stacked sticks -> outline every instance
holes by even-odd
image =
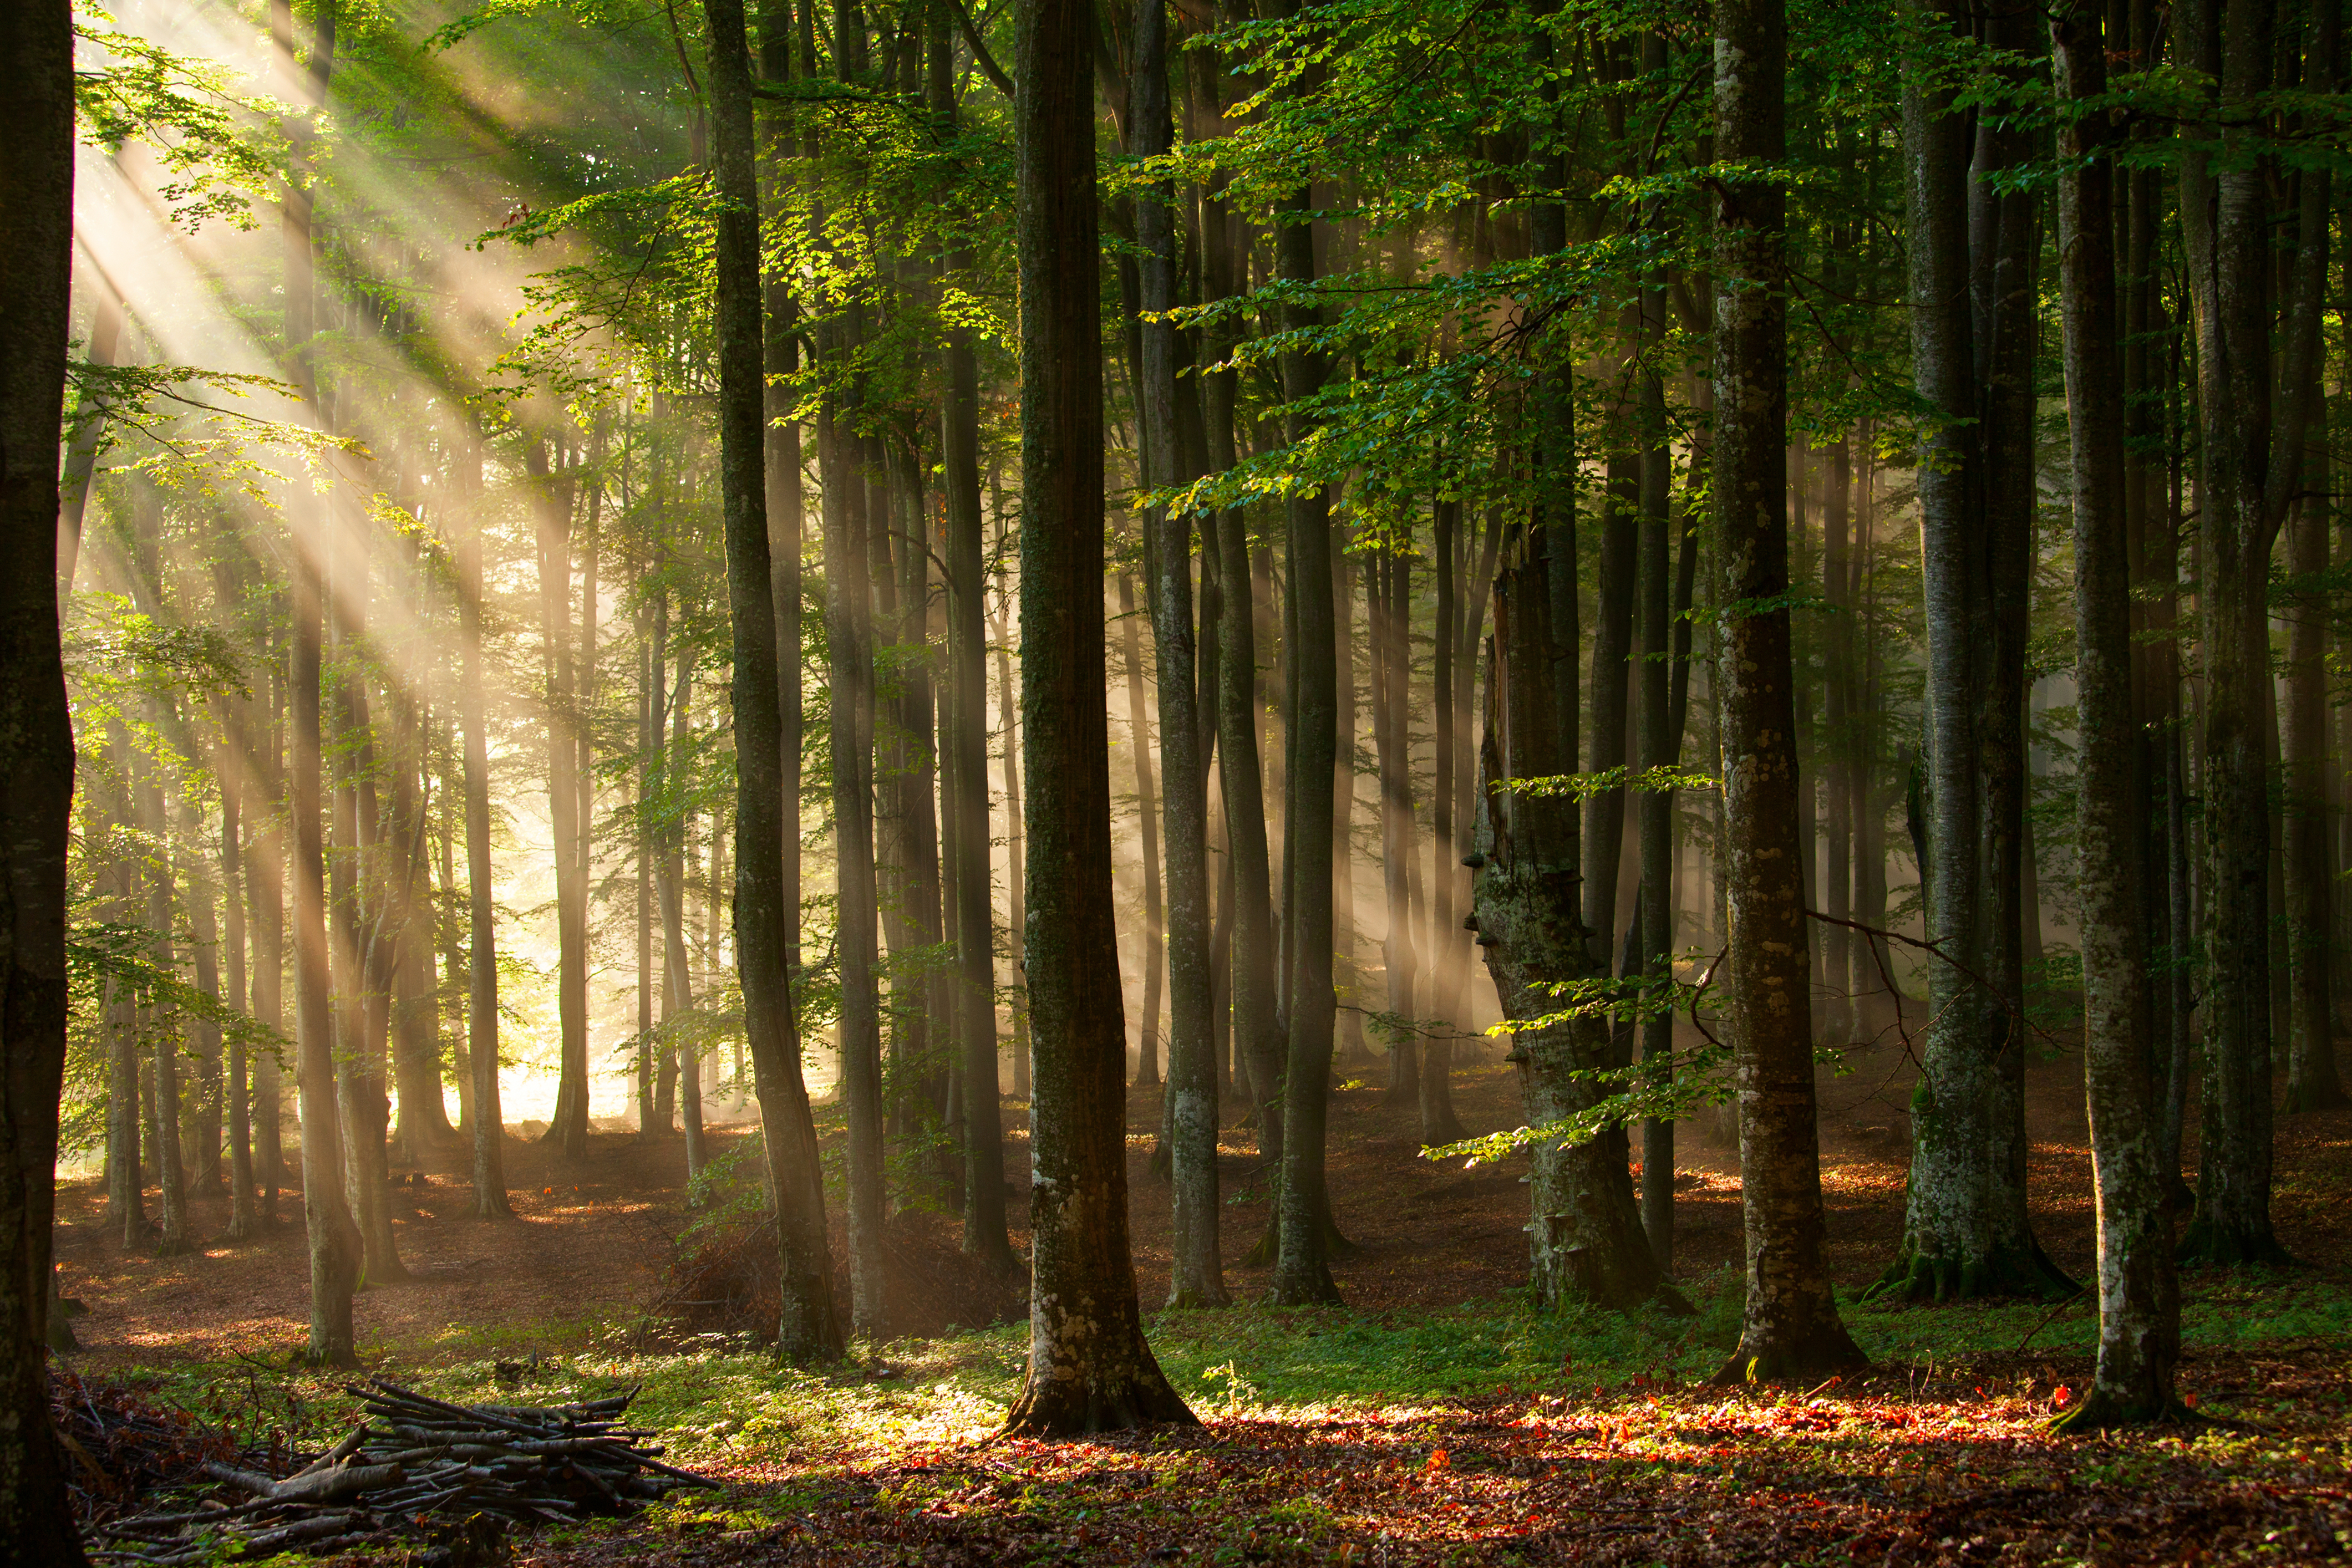
[[[659,1461],[653,1431],[626,1427],[624,1416],[635,1392],[559,1407],[450,1404],[380,1379],[346,1390],[362,1402],[367,1419],[330,1450],[287,1477],[274,1477],[217,1461],[205,1461],[202,1472],[248,1497],[239,1503],[121,1518],[95,1528],[93,1558],[169,1564],[205,1561],[228,1539],[239,1540],[248,1556],[291,1550],[320,1553],[432,1533],[432,1521],[487,1518],[516,1525],[625,1513],[673,1489],[717,1483]]]

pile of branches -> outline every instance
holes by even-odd
[[[64,1455],[68,1495],[76,1518],[87,1527],[136,1508],[149,1492],[205,1480],[205,1465],[238,1458],[238,1447],[223,1430],[202,1424],[186,1411],[152,1402],[128,1387],[84,1380],[72,1373],[56,1372],[50,1379],[51,1414]]]
[[[404,1538],[478,1548],[506,1526],[625,1514],[677,1487],[716,1485],[705,1478],[659,1462],[653,1432],[627,1427],[625,1413],[635,1393],[558,1406],[449,1404],[381,1379],[346,1389],[365,1406],[366,1418],[331,1449],[283,1476],[215,1458],[201,1459],[194,1468],[243,1500],[114,1518],[90,1526],[94,1559],[163,1564],[209,1563],[231,1541],[253,1557],[292,1550],[323,1554]],[[466,1540],[453,1539],[450,1523],[464,1525]]]

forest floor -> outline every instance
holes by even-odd
[[[739,1342],[646,1333],[686,1214],[680,1144],[601,1133],[579,1166],[510,1141],[514,1224],[474,1223],[460,1149],[404,1172],[394,1212],[408,1281],[370,1287],[357,1307],[363,1356],[373,1368],[448,1396],[555,1399],[642,1381],[635,1414],[724,1490],[680,1495],[631,1521],[560,1529],[521,1542],[529,1563],[2134,1563],[2352,1558],[2352,1113],[2280,1118],[2275,1206],[2280,1236],[2302,1268],[2186,1276],[2183,1390],[2196,1404],[2192,1424],[2098,1438],[2053,1436],[2049,1418],[2089,1382],[2095,1335],[2092,1301],[1844,1306],[1873,1371],[1801,1394],[1706,1388],[1737,1333],[1739,1212],[1736,1152],[1706,1135],[1719,1116],[1685,1124],[1677,1166],[1677,1277],[1697,1316],[1534,1315],[1524,1305],[1526,1199],[1515,1170],[1421,1160],[1416,1114],[1367,1082],[1336,1095],[1331,1125],[1334,1210],[1356,1249],[1334,1263],[1344,1307],[1151,1315],[1167,1292],[1167,1191],[1148,1176],[1158,1092],[1130,1094],[1131,1199],[1140,1291],[1159,1358],[1203,1425],[1065,1445],[1008,1441],[992,1435],[1021,1378],[1024,1326],[1021,1290],[973,1285],[938,1217],[910,1216],[899,1228],[903,1333],[831,1375],[782,1370]],[[336,1381],[287,1369],[305,1330],[307,1276],[297,1194],[281,1198],[283,1224],[257,1240],[158,1260],[104,1232],[95,1183],[60,1190],[61,1288],[87,1304],[74,1370],[129,1380],[238,1427],[310,1439],[352,1417]],[[1832,1268],[1845,1298],[1882,1270],[1901,1231],[1909,1071],[1890,1049],[1822,1079],[1823,1172]],[[2053,1053],[2029,1069],[2034,1207],[2044,1247],[2080,1280],[2092,1267],[2090,1174],[2075,1054]],[[1266,1222],[1246,1132],[1227,1134],[1224,1252],[1236,1301],[1262,1296],[1268,1273],[1234,1264]],[[1473,1132],[1519,1122],[1511,1070],[1485,1060],[1458,1065],[1456,1106]],[[226,1205],[195,1205],[199,1233],[217,1234]]]

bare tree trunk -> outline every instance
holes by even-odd
[[[1151,757],[1154,746],[1144,694],[1143,663],[1138,631],[1133,576],[1122,571],[1118,580],[1121,644],[1126,669],[1129,742],[1135,767],[1140,870],[1144,907],[1142,940],[1143,1000],[1139,1026],[1136,1086],[1160,1085],[1159,1040],[1165,936],[1161,900],[1159,808],[1155,794]]]
[[[732,647],[734,726],[738,738],[734,925],[738,965],[777,1228],[781,1305],[777,1348],[795,1362],[829,1359],[840,1351],[818,1144],[801,1069],[801,1051],[790,988],[791,936],[798,919],[783,880],[786,790],[778,693],[780,668],[763,473],[762,319],[759,267],[759,202],[754,160],[751,66],[741,0],[705,0],[714,116],[714,171],[722,205],[716,222],[716,325],[720,380],[721,475]]]
[[[356,1366],[352,1301],[361,1265],[361,1241],[343,1193],[341,1139],[337,1117],[321,791],[321,653],[324,632],[324,564],[313,528],[295,554],[290,591],[289,811],[293,824],[293,932],[296,980],[296,1026],[302,1179],[312,1299],[307,1359],[321,1365]],[[316,417],[316,383],[309,355],[316,323],[310,198],[307,185],[289,181],[283,208],[285,349],[289,375],[310,417]],[[271,29],[280,73],[314,110],[325,101],[334,53],[336,9],[320,11],[307,59],[296,60],[290,4],[271,0]],[[298,151],[307,158],[307,136],[297,131]]]
[[[1072,0],[1021,0],[1016,12],[1015,184],[1018,235],[1022,408],[1021,631],[1026,803],[1027,967],[1037,1058],[1032,1116],[1033,1291],[1027,1376],[1008,1418],[1008,1430],[1038,1437],[1192,1419],[1143,1340],[1129,1239],[1123,1105],[1123,1034],[1113,915],[1102,582],[1105,571],[1095,133],[1089,10]]]
[[[1663,374],[1655,362],[1643,362],[1638,373],[1638,413],[1643,439],[1634,601],[1636,639],[1641,656],[1633,675],[1635,747],[1643,768],[1669,768],[1675,763],[1678,737],[1672,710],[1670,545],[1672,475]],[[1653,783],[1635,795],[1639,882],[1637,950],[1644,977],[1660,985],[1672,984],[1674,793]],[[1671,1121],[1651,1118],[1642,1127],[1641,1209],[1644,1232],[1664,1276],[1673,1278],[1675,1126]],[[1674,1014],[1653,1002],[1640,1030],[1640,1053],[1646,1082],[1672,1082]],[[1646,355],[1664,350],[1666,304],[1663,276],[1654,273],[1641,296],[1641,342]],[[1664,40],[1653,33],[1644,39],[1645,65],[1655,71],[1666,68]]]
[[[549,759],[550,819],[556,872],[558,930],[559,1084],[556,1103],[543,1138],[570,1159],[585,1158],[587,1129],[585,873],[578,860],[580,782],[578,774],[577,707],[572,619],[572,480],[555,470],[546,439],[533,439],[526,445],[526,466],[538,540],[544,708]]]
[[[1006,927],[1016,979],[1013,992],[1013,1099],[1026,1103],[1032,1093],[1031,1040],[1025,984],[1025,948],[1024,810],[1020,785],[1018,702],[1010,663],[1011,636],[1002,612],[991,622],[997,656],[1000,727],[1003,737],[1001,758],[1005,783],[1005,814],[1008,875]],[[1005,514],[998,507],[996,513],[1002,526]],[[1000,590],[1000,605],[1006,595]]]
[[[0,874],[9,891],[0,932],[0,1047],[8,1066],[0,1091],[0,1219],[10,1265],[0,1289],[0,1334],[9,1420],[0,1429],[0,1536],[23,1561],[74,1568],[84,1562],[47,1409],[55,1168],[68,1011],[65,934],[75,754],[60,649],[58,614],[59,448],[70,303],[74,150],[73,26],[63,0],[34,0],[0,16],[0,56],[10,62],[10,153],[0,164],[0,206],[9,216],[0,245],[0,276],[8,278],[8,308],[0,319],[0,552],[11,565],[0,592]]]
[[[1788,609],[1751,612],[1728,622],[1724,661],[1722,773],[1728,839],[1726,878],[1737,920],[1730,929],[1727,990],[1738,1102],[1747,1298],[1740,1342],[1717,1380],[1813,1384],[1865,1360],[1841,1323],[1826,1271],[1801,867]],[[1718,193],[1713,476],[1726,603],[1780,604],[1789,587],[1784,476],[1788,369],[1784,267],[1785,191],[1769,181],[1742,179]],[[1786,35],[1783,0],[1721,0],[1715,16],[1717,158],[1730,167],[1777,165],[1786,154]]]
[[[2202,825],[2205,853],[2205,1064],[2198,1213],[2181,1244],[2182,1260],[2227,1264],[2274,1262],[2286,1257],[2271,1227],[2273,1091],[2267,854],[2271,829],[2264,736],[2272,697],[2266,613],[2272,546],[2301,481],[2327,247],[2308,241],[2297,248],[2292,298],[2273,309],[2270,188],[2279,172],[2242,107],[2272,87],[2275,17],[2272,0],[2197,0],[2176,16],[2184,66],[2212,85],[2211,122],[2185,143],[2179,184],[2198,351],[2202,479],[2198,527],[2204,674]],[[2299,179],[2304,235],[2315,236],[2326,219],[2328,179],[2313,169]],[[2274,366],[2273,339],[2283,315],[2284,353]]]
[[[1938,948],[1929,966],[1931,1022],[1912,1107],[1913,1152],[1904,1242],[1873,1291],[1937,1298],[2073,1292],[2074,1286],[2045,1256],[2032,1234],[2027,1205],[2021,952],[2026,604],[2032,557],[2033,365],[2039,222],[2031,195],[1994,191],[1992,178],[2032,155],[2026,132],[1979,116],[1973,133],[1950,89],[1914,75],[1904,90],[1915,377],[1922,396],[1946,417],[1930,442],[1937,456],[1919,477],[1928,641],[1927,933]],[[2020,14],[1983,24],[2001,47],[2031,47],[2027,20]],[[1941,26],[1958,36],[1971,25],[1963,11],[1947,5]]]
[[[1575,599],[1555,591],[1554,577],[1576,572],[1572,519],[1539,516],[1514,541],[1494,590],[1495,634],[1489,645],[1476,846],[1467,859],[1476,871],[1472,919],[1507,1017],[1532,1018],[1559,1011],[1553,986],[1600,974],[1580,917],[1580,813],[1571,800],[1509,789],[1516,779],[1551,778],[1575,770],[1574,728],[1561,727],[1559,682],[1575,683],[1580,656],[1575,623],[1553,621],[1553,607]],[[1547,1137],[1533,1151],[1530,1191],[1531,1284],[1540,1302],[1554,1312],[1587,1302],[1626,1312],[1652,1300],[1685,1311],[1643,1237],[1620,1128],[1577,1144]],[[1590,1075],[1612,1062],[1611,1026],[1604,1019],[1580,1018],[1564,1024],[1517,1030],[1508,1059],[1517,1066],[1530,1124],[1552,1124],[1590,1109],[1606,1091]],[[1545,470],[1566,458],[1564,429],[1546,438]]]
[[[885,1309],[880,1256],[884,1207],[880,1005],[876,981],[877,927],[873,773],[873,671],[870,635],[867,517],[846,393],[835,393],[821,410],[819,429],[829,672],[831,779],[837,883],[836,952],[842,994],[838,1028],[842,1092],[847,1113],[848,1175],[847,1209],[853,1325],[862,1334],[880,1331]],[[829,348],[837,355],[854,349],[855,320],[824,329]]]
[[[228,1005],[250,1016],[243,860],[247,851],[243,840],[240,808],[246,792],[255,783],[238,743],[252,728],[251,700],[238,699],[236,730],[217,754],[222,799],[219,875],[222,892],[224,986]],[[226,1094],[229,1161],[230,1216],[226,1237],[234,1242],[251,1239],[257,1231],[253,1151],[251,1081],[241,1032],[227,1040]]]
[[[1018,1268],[1008,1237],[993,966],[993,935],[987,764],[985,580],[979,445],[979,372],[974,338],[967,326],[950,328],[944,350],[946,386],[940,414],[940,444],[947,531],[949,695],[943,819],[956,829],[952,872],[959,988],[957,1059],[962,1095],[964,1145],[963,1249],[1003,1274]],[[946,0],[934,0],[929,9],[929,99],[933,111],[953,122],[951,10]],[[959,246],[946,258],[949,276],[961,278],[972,265],[969,251]]]
[[[457,546],[460,624],[458,709],[463,738],[464,810],[467,875],[468,979],[467,1022],[467,1052],[473,1077],[472,1175],[474,1217],[482,1220],[511,1218],[503,1169],[504,1128],[499,1073],[499,1007],[487,734],[483,705],[486,676],[482,653],[483,545],[485,531],[479,511],[481,450],[478,432],[469,418],[460,433],[458,486],[462,517]]]
[[[2161,1175],[2149,1063],[2151,996],[2139,810],[2146,799],[2132,683],[2130,578],[2124,458],[2125,405],[2118,361],[2112,163],[2097,156],[2112,136],[2104,115],[2063,120],[2059,194],[2062,311],[2074,487],[2078,698],[2081,730],[2077,792],[2085,1020],[2085,1066],[2096,1192],[2100,1343],[2095,1385],[2061,1421],[2081,1430],[2165,1417],[2178,1408],[2172,1385],[2180,1333],[2168,1197]],[[2060,91],[2079,104],[2106,93],[2105,55],[2097,9],[2079,0],[2052,23]]]
[[[1339,1300],[1328,1261],[1335,1237],[1326,1181],[1326,1136],[1334,1029],[1331,866],[1333,785],[1336,768],[1336,636],[1330,592],[1331,494],[1328,485],[1291,497],[1287,507],[1286,615],[1293,632],[1285,652],[1295,695],[1287,716],[1285,828],[1287,1035],[1282,1181],[1278,1202],[1279,1254],[1270,1299],[1279,1305],[1302,1305]],[[1316,275],[1309,189],[1302,184],[1277,199],[1289,215],[1276,235],[1276,272],[1287,283],[1310,284]],[[1296,349],[1281,356],[1283,391],[1294,410],[1321,386],[1329,370],[1321,353]],[[1293,302],[1282,310],[1286,331],[1306,332],[1320,323],[1319,308]],[[1297,446],[1310,432],[1309,417],[1293,411],[1286,419],[1286,440]],[[1276,12],[1290,14],[1290,0],[1276,0]]]
[[[2288,566],[2289,579],[2301,586],[2289,634],[2286,706],[2282,736],[2285,779],[2282,891],[2290,987],[2288,1079],[2284,1106],[2289,1112],[2340,1108],[2351,1103],[2338,1074],[2333,1041],[2335,971],[2328,765],[2327,619],[2326,595],[2315,587],[2329,569],[2330,483],[2323,350],[2315,343],[2306,363],[2305,484],[2294,505]],[[2309,12],[2305,90],[2327,94],[2337,85],[2342,24],[2340,7],[2315,6]],[[2305,266],[2318,250],[2317,275],[2324,288],[2330,225],[2329,176],[2313,170],[2295,176],[2319,188],[2303,193],[2297,244]]]
[[[1170,1306],[1200,1308],[1227,1304],[1219,1247],[1216,1071],[1213,1055],[1206,771],[1199,700],[1199,661],[1192,591],[1192,517],[1153,507],[1144,514],[1157,685],[1167,857],[1167,956],[1171,995],[1168,1087],[1173,1237]],[[1139,417],[1144,483],[1162,488],[1190,476],[1179,450],[1176,329],[1159,316],[1178,303],[1172,184],[1163,183],[1137,195],[1141,306]],[[1147,157],[1164,153],[1172,142],[1164,0],[1137,0],[1129,120],[1131,151]],[[1156,999],[1147,991],[1147,1016],[1156,1016]]]

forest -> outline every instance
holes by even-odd
[[[0,159],[0,1556],[29,1564],[405,1563],[2101,1563],[2344,1560],[2352,1537],[2352,50],[2330,0],[16,0],[0,9],[12,98]]]

